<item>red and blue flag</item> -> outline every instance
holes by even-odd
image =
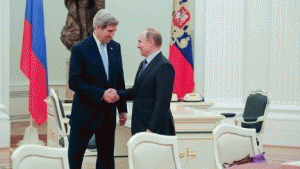
[[[47,121],[47,105],[45,101],[48,95],[48,83],[47,66],[46,47],[44,29],[44,19],[43,4],[43,0],[27,0],[26,5],[25,17],[24,24],[23,39],[21,56],[20,67],[21,70],[29,80],[29,111],[31,115],[33,120],[39,125],[40,125]]]
[[[189,10],[189,4],[188,0],[173,0],[173,5],[172,28],[172,40],[170,46],[169,55],[169,59],[175,70],[175,78],[174,82],[173,93],[176,94],[179,100],[183,100],[184,96],[189,93],[193,93],[195,85],[194,80],[194,66],[193,59],[192,44],[191,31],[191,27],[190,23],[191,17]]]

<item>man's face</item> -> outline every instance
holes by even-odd
[[[146,37],[145,31],[144,33],[140,34],[138,38],[138,43],[137,48],[141,49],[140,50],[140,54],[145,57],[148,57],[150,54],[152,46],[151,40],[147,40]]]
[[[95,33],[96,37],[101,41],[99,42],[106,44],[110,42],[110,41],[113,37],[116,31],[117,27],[117,25],[108,25],[106,28],[102,29],[101,28],[98,24],[95,30]]]

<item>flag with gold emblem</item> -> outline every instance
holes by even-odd
[[[170,47],[169,52],[169,59],[175,70],[175,78],[173,90],[173,93],[176,94],[179,100],[183,100],[184,96],[189,93],[193,92],[195,86],[194,79],[194,73],[192,45],[191,30],[191,21],[190,4],[190,0],[173,0],[172,28],[171,31],[172,34]]]

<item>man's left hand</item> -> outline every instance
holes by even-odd
[[[124,126],[127,120],[127,113],[120,113],[119,116],[119,122],[120,126]]]

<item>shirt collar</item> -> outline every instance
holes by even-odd
[[[151,55],[146,58],[147,64],[148,65],[154,58],[157,54],[161,52],[160,50],[159,50],[155,52],[151,54]]]

